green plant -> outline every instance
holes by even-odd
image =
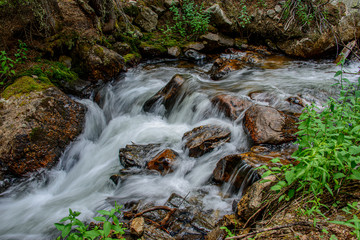
[[[225,231],[227,234],[226,238],[227,237],[233,237],[237,236],[233,233],[231,233],[233,232],[226,227],[227,226],[223,226],[219,228],[224,230],[225,230]]]
[[[60,223],[56,223],[54,224],[57,229],[63,233],[57,239],[80,240],[86,239],[90,240],[97,239],[111,240],[113,235],[118,235],[123,236],[125,228],[123,227],[115,213],[121,213],[120,209],[123,208],[115,202],[115,208],[110,211],[101,210],[97,211],[99,213],[104,216],[93,217],[93,220],[102,222],[102,229],[97,224],[94,228],[90,229],[89,225],[86,225],[81,221],[77,218],[81,213],[76,211],[69,210],[69,215],[66,217],[60,220]],[[64,223],[68,221],[67,225]]]
[[[243,0],[241,0],[240,3],[239,18],[238,16],[239,21],[239,25],[244,28],[246,25],[250,23],[251,16],[249,14],[247,10],[247,6],[245,5],[245,1]]]
[[[28,49],[26,43],[25,43],[20,40],[18,40],[19,44],[19,46],[16,53],[14,55],[15,59],[15,63],[24,63],[27,58],[27,53]]]
[[[180,3],[180,7],[178,7],[174,4],[170,7],[170,11],[174,14],[173,18],[174,22],[174,26],[167,26],[167,29],[163,31],[166,33],[177,33],[184,37],[190,39],[196,36],[203,34],[207,31],[209,22],[210,20],[210,16],[209,12],[205,12],[203,4],[199,6],[195,4],[192,0],[184,0]]]
[[[335,198],[341,187],[346,183],[352,180],[360,180],[360,173],[359,169],[360,161],[360,148],[359,144],[360,134],[360,77],[355,85],[343,76],[343,71],[341,68],[334,76],[341,78],[336,85],[340,85],[340,95],[338,99],[330,98],[327,104],[321,111],[314,105],[307,106],[300,117],[298,137],[297,143],[300,148],[292,155],[300,164],[286,168],[281,178],[271,189],[278,192],[283,189],[288,190],[280,198],[280,200],[284,199],[289,200],[298,192],[312,196],[311,200],[307,201],[309,207],[304,209],[303,213],[309,215],[322,214],[320,209],[325,206],[321,201],[321,195],[327,192]],[[343,59],[340,64],[343,65],[345,60]]]
[[[15,74],[14,65],[14,61],[10,58],[7,55],[6,51],[0,51],[0,61],[1,65],[0,72],[0,85],[4,85],[7,79],[8,79],[14,76]]]

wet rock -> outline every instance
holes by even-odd
[[[158,21],[158,15],[148,7],[143,7],[140,12],[137,16],[135,20],[134,19],[135,24],[136,24],[145,31],[147,32],[151,32],[156,29],[156,28]]]
[[[244,190],[254,182],[261,178],[260,177],[255,169],[245,161],[242,159],[241,154],[237,154],[233,155],[229,155],[219,160],[213,172],[213,178],[216,182],[223,183],[229,183],[233,189],[230,190],[236,192],[240,189]]]
[[[257,182],[254,184],[249,188],[247,193],[242,197],[240,201],[237,205],[237,215],[246,222],[263,204],[263,200],[265,196],[268,192],[271,186],[275,183],[276,179],[276,177],[272,175],[265,178],[266,179],[271,181],[260,183],[262,182]]]
[[[132,144],[134,145],[126,145],[126,147],[119,150],[119,159],[121,164],[124,168],[135,167],[141,168],[145,168],[146,164],[160,149],[160,144],[156,144],[140,145]]]
[[[116,185],[121,182],[126,180],[131,176],[142,174],[146,174],[151,175],[149,174],[154,174],[154,171],[152,171],[138,167],[137,165],[136,167],[134,167],[124,168],[119,171],[119,173],[115,174],[110,177],[110,180]]]
[[[173,47],[168,48],[168,54],[173,57],[179,57],[179,56],[181,53],[181,49],[179,47],[175,46]]]
[[[233,23],[228,18],[224,12],[218,4],[215,4],[204,11],[206,11],[210,13],[210,23],[219,29],[219,31],[227,33],[232,31],[233,25]]]
[[[191,49],[190,49],[186,51],[184,55],[190,60],[197,61],[206,59],[206,55],[198,52],[198,51]]]
[[[181,94],[181,89],[183,85],[184,85],[186,81],[184,77],[182,75],[176,74],[169,82],[167,85],[160,90],[152,97],[144,103],[143,110],[147,112],[152,111],[154,106],[158,105],[159,104],[163,104],[169,113],[180,96]]]
[[[136,217],[138,218],[134,218],[131,222],[130,228],[131,234],[135,235],[139,237],[143,236],[144,230],[145,221],[143,217]]]
[[[146,223],[144,233],[143,235],[144,239],[151,240],[175,240],[175,238],[174,238],[169,234],[152,225],[151,226],[147,224]]]
[[[74,140],[81,133],[85,118],[85,108],[68,97],[57,88],[50,84],[48,85],[38,82],[34,79],[29,77],[23,77],[18,79],[3,92],[3,94],[12,91],[13,95],[3,102],[0,111],[1,115],[0,124],[0,158],[1,166],[8,172],[16,176],[23,176],[43,168],[47,168],[53,166],[61,155],[70,142]],[[38,89],[26,92],[27,86]]]
[[[296,138],[297,127],[296,125],[297,119],[294,117],[280,112],[274,108],[258,105],[254,105],[246,111],[244,118],[244,127],[246,132],[248,132],[251,138],[255,144],[278,144],[295,140]]]
[[[207,235],[205,238],[207,240],[221,240],[226,239],[224,238],[228,235],[227,234],[224,229],[220,229],[220,226],[218,226],[209,233]]]
[[[84,45],[80,46],[79,53],[84,61],[84,66],[87,72],[90,80],[96,81],[100,79],[106,81],[118,76],[119,73],[126,71],[125,63],[123,57],[114,51],[110,50],[105,47],[99,45],[95,45],[90,48],[88,46]]]
[[[218,80],[222,78],[228,74],[233,71],[239,70],[244,68],[244,63],[239,60],[235,59],[231,59],[220,58],[216,59],[212,67],[209,72],[211,79],[216,80]]]
[[[159,172],[163,175],[173,171],[172,167],[174,162],[176,161],[179,155],[174,151],[170,149],[165,149],[159,153],[151,160],[147,163],[147,168],[151,170],[155,170]]]
[[[231,140],[231,132],[227,129],[219,126],[213,125],[206,125],[195,128],[190,131],[185,133],[183,137],[183,141],[185,141],[185,148],[189,150],[189,157],[199,157],[206,153],[211,151],[227,142]]]
[[[221,95],[215,96],[211,101],[214,105],[218,107],[222,112],[224,112],[227,117],[234,121],[239,117],[241,113],[254,104],[251,101],[246,98],[242,98],[234,96],[223,94]]]

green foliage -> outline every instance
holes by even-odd
[[[16,75],[15,68],[17,63],[25,63],[23,62],[27,59],[26,55],[27,55],[28,48],[27,50],[27,45],[20,40],[19,41],[19,46],[16,53],[14,55],[15,60],[11,59],[13,58],[8,57],[6,51],[0,51],[0,65],[1,63],[0,72],[0,86],[4,85]]]
[[[225,231],[227,234],[226,238],[227,237],[233,237],[237,236],[233,233],[231,233],[233,232],[226,227],[227,226],[223,226],[219,228],[224,230],[225,230]]]
[[[238,19],[239,17],[239,22],[238,22],[240,26],[244,28],[246,25],[250,23],[251,16],[249,14],[247,10],[247,6],[245,4],[245,0],[241,0],[240,3],[239,15]]]
[[[122,236],[125,232],[124,231],[125,229],[119,221],[118,217],[115,215],[121,213],[120,209],[123,208],[115,202],[115,208],[110,211],[101,210],[97,211],[103,216],[94,217],[93,219],[102,223],[102,228],[99,228],[99,226],[95,226],[94,228],[90,229],[89,225],[86,225],[81,221],[77,218],[81,213],[76,211],[69,210],[69,215],[66,217],[60,220],[60,223],[56,223],[54,224],[57,229],[61,231],[61,235],[56,239],[81,240],[85,239],[89,240],[98,239],[111,240],[113,235],[118,235]]]
[[[174,25],[170,27],[166,25],[167,29],[163,29],[165,33],[177,33],[181,36],[188,39],[198,36],[205,33],[208,29],[208,25],[210,20],[209,12],[205,12],[203,4],[199,6],[199,5],[195,4],[192,0],[184,0],[180,3],[180,7],[178,7],[174,4],[170,7],[170,11],[174,14],[173,18],[174,22]]]

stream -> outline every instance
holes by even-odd
[[[280,110],[287,110],[285,98],[300,95],[307,104],[313,102],[320,107],[330,95],[334,95],[336,89],[330,85],[335,84],[334,73],[341,68],[328,61],[294,61],[287,61],[278,68],[249,67],[231,73],[220,81],[212,81],[207,74],[212,64],[195,64],[191,66],[182,62],[172,61],[142,64],[128,71],[123,79],[109,83],[101,90],[102,98],[99,105],[88,99],[78,100],[88,108],[83,133],[66,150],[55,168],[43,172],[26,182],[11,188],[0,196],[0,240],[33,239],[55,239],[57,233],[53,224],[68,215],[68,208],[81,212],[80,219],[89,222],[99,209],[111,209],[114,201],[123,204],[130,201],[152,202],[156,205],[163,205],[173,192],[181,196],[187,195],[201,199],[203,209],[215,211],[220,217],[231,212],[234,199],[238,201],[242,194],[241,190],[234,194],[227,194],[227,187],[209,184],[209,179],[219,159],[230,154],[248,151],[251,144],[243,129],[241,119],[233,122],[212,106],[210,99],[219,93],[225,93],[246,96],[253,92],[261,92],[260,96],[271,99],[265,103],[259,100],[259,104],[268,104]],[[171,148],[180,154],[180,160],[176,162],[175,171],[166,175],[147,175],[141,174],[130,176],[127,180],[116,185],[109,179],[111,175],[116,174],[122,167],[119,161],[119,149],[133,143],[138,144],[160,143],[165,148]],[[189,158],[183,147],[182,138],[185,132],[205,124],[216,124],[230,129],[232,136],[231,141],[217,149],[198,158]],[[143,104],[169,81],[176,74],[185,74],[189,82],[182,101],[177,102],[170,113],[166,114],[163,106],[158,106],[153,113],[147,113],[142,110]],[[355,73],[359,67],[353,64],[346,67],[346,71]]]

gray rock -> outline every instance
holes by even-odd
[[[276,13],[280,13],[282,10],[282,9],[280,5],[276,5],[275,8]]]
[[[187,50],[184,55],[185,55],[188,59],[197,61],[202,60],[206,58],[206,55],[198,52],[192,49],[188,50]]]
[[[276,13],[275,10],[271,9],[267,11],[267,16],[270,16],[268,17],[273,18],[274,17]]]
[[[235,40],[233,39],[220,34],[208,33],[199,37],[207,43],[205,45],[207,49],[211,51],[219,48],[229,47],[233,47],[235,44]]]
[[[123,55],[125,55],[129,53],[130,53],[131,49],[130,45],[128,43],[120,42],[116,42],[113,46],[114,52],[115,50],[118,54]]]
[[[175,46],[168,48],[168,53],[170,56],[177,57],[181,54],[181,50],[178,46]]]
[[[217,27],[219,31],[224,32],[229,32],[232,30],[233,24],[231,21],[232,20],[229,20],[224,12],[218,4],[215,4],[205,10],[210,12],[211,21],[210,23]]]
[[[173,5],[178,6],[179,4],[179,0],[165,0],[164,3],[167,8],[171,7]]]
[[[156,29],[156,28],[158,21],[158,15],[148,7],[143,7],[140,12],[136,18],[134,22],[141,28],[145,31],[147,32],[151,32]]]
[[[205,45],[203,43],[199,42],[193,42],[186,44],[184,47],[185,51],[189,50],[190,49],[197,50],[195,51],[200,51],[204,49],[205,47]]]

